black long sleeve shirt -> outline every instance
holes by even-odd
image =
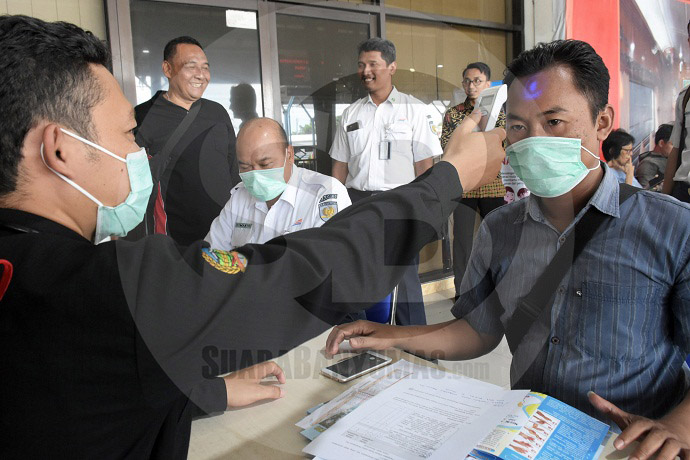
[[[193,105],[201,105],[200,110],[193,122],[170,152],[170,166],[160,179],[169,235],[180,244],[188,245],[205,237],[213,220],[217,217],[228,200],[232,189],[240,181],[235,150],[236,136],[227,111],[218,103],[205,99],[198,99]],[[162,151],[167,142],[188,113],[186,109],[171,102],[160,95],[164,92],[159,91],[152,99],[137,106],[135,110],[137,124],[136,133],[136,144],[147,148],[148,153],[155,159]]]
[[[0,305],[0,458],[184,458],[187,452],[191,418],[198,406],[207,411],[223,409],[226,396],[223,381],[211,376],[271,358],[308,340],[351,311],[358,311],[390,292],[407,265],[426,243],[436,238],[462,193],[456,169],[443,161],[410,184],[357,203],[343,211],[320,228],[291,233],[262,245],[246,245],[232,253],[212,252],[201,241],[183,248],[164,236],[152,236],[136,242],[118,241],[95,245],[69,229],[39,216],[11,209],[0,209],[0,257],[13,263],[14,274]],[[210,256],[244,261],[243,266],[210,262]]]

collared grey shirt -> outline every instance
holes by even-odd
[[[519,351],[527,348],[538,349],[546,342],[547,350],[543,365],[526,376],[532,389],[547,393],[581,410],[601,418],[588,401],[587,392],[591,389],[628,412],[650,417],[660,417],[678,404],[688,390],[682,365],[690,349],[690,207],[666,195],[640,190],[619,207],[619,185],[607,166],[603,165],[605,174],[595,194],[562,235],[543,215],[536,196],[497,209],[488,215],[481,225],[461,288],[462,294],[452,311],[457,318],[465,318],[474,329],[483,333],[502,336],[519,300],[528,293],[575,225],[591,206],[611,217],[602,224],[556,290],[550,317],[543,315],[532,325],[512,363],[511,378],[515,368],[526,368],[535,356]]]
[[[643,188],[649,188],[649,182],[656,177],[664,177],[667,163],[667,158],[660,154],[653,152],[649,152],[639,163],[635,170],[635,176]]]

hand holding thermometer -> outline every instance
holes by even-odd
[[[501,109],[507,99],[507,85],[503,84],[503,85],[487,88],[481,92],[476,102],[475,107],[481,111],[482,117],[479,123],[479,129],[482,131],[492,130],[495,126]]]

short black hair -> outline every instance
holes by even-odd
[[[468,64],[461,74],[464,79],[466,72],[470,69],[476,69],[478,70],[487,77],[487,81],[491,79],[491,72],[490,68],[486,63],[482,62],[475,62]]]
[[[395,46],[391,41],[383,39],[379,37],[373,37],[360,43],[358,47],[358,56],[364,52],[376,51],[380,52],[382,57],[388,65],[396,61],[396,51]]]
[[[181,36],[171,40],[165,45],[163,55],[163,60],[171,63],[175,56],[177,49],[177,45],[182,44],[189,44],[197,46],[203,50],[203,48],[199,42],[195,39],[189,36]]]
[[[44,120],[58,123],[86,138],[97,142],[91,123],[91,110],[103,98],[103,91],[89,65],[94,64],[110,68],[110,54],[105,44],[91,33],[71,24],[63,22],[46,22],[39,19],[20,15],[2,15],[0,19],[0,105],[3,111],[3,121],[0,127],[0,196],[15,192],[17,186],[18,166],[22,157],[21,149],[28,131]]]
[[[517,56],[507,67],[504,81],[509,87],[515,79],[530,76],[550,68],[558,66],[564,66],[570,69],[576,88],[588,99],[593,122],[608,103],[608,97],[610,76],[607,68],[602,59],[590,45],[584,41],[568,39],[569,40],[558,40],[547,43],[540,43],[532,49],[524,51]]]
[[[673,125],[669,124],[661,124],[658,128],[655,134],[655,144],[658,145],[660,141],[668,142],[671,136],[673,128]]]
[[[624,130],[622,129],[616,129],[610,133],[608,137],[603,141],[602,146],[603,156],[607,162],[616,159],[620,156],[622,147],[635,142],[634,137]]]

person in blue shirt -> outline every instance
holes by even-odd
[[[608,137],[603,141],[602,146],[603,155],[613,175],[617,178],[619,183],[625,183],[639,188],[643,188],[634,175],[634,166],[632,162],[632,154],[635,138],[623,129],[616,129],[610,133]]]
[[[349,337],[352,350],[397,347],[427,357],[448,360],[473,359],[491,352],[515,325],[516,311],[563,244],[585,215],[599,215],[604,220],[554,288],[540,315],[531,323],[517,322],[524,332],[518,341],[513,333],[506,336],[512,351],[511,386],[548,394],[623,430],[613,444],[618,449],[640,440],[631,457],[643,460],[653,457],[666,460],[690,454],[690,400],[684,359],[690,352],[690,206],[663,194],[639,189],[621,204],[619,197],[623,188],[609,167],[597,155],[599,143],[608,137],[614,122],[614,111],[608,103],[609,73],[602,59],[589,44],[576,40],[557,40],[523,52],[509,65],[504,82],[509,86],[506,107],[507,154],[514,169],[532,193],[528,198],[500,207],[487,215],[479,228],[459,297],[452,310],[455,319],[436,325],[399,327],[361,321],[336,327],[327,338],[326,353],[335,354],[341,342]]]

